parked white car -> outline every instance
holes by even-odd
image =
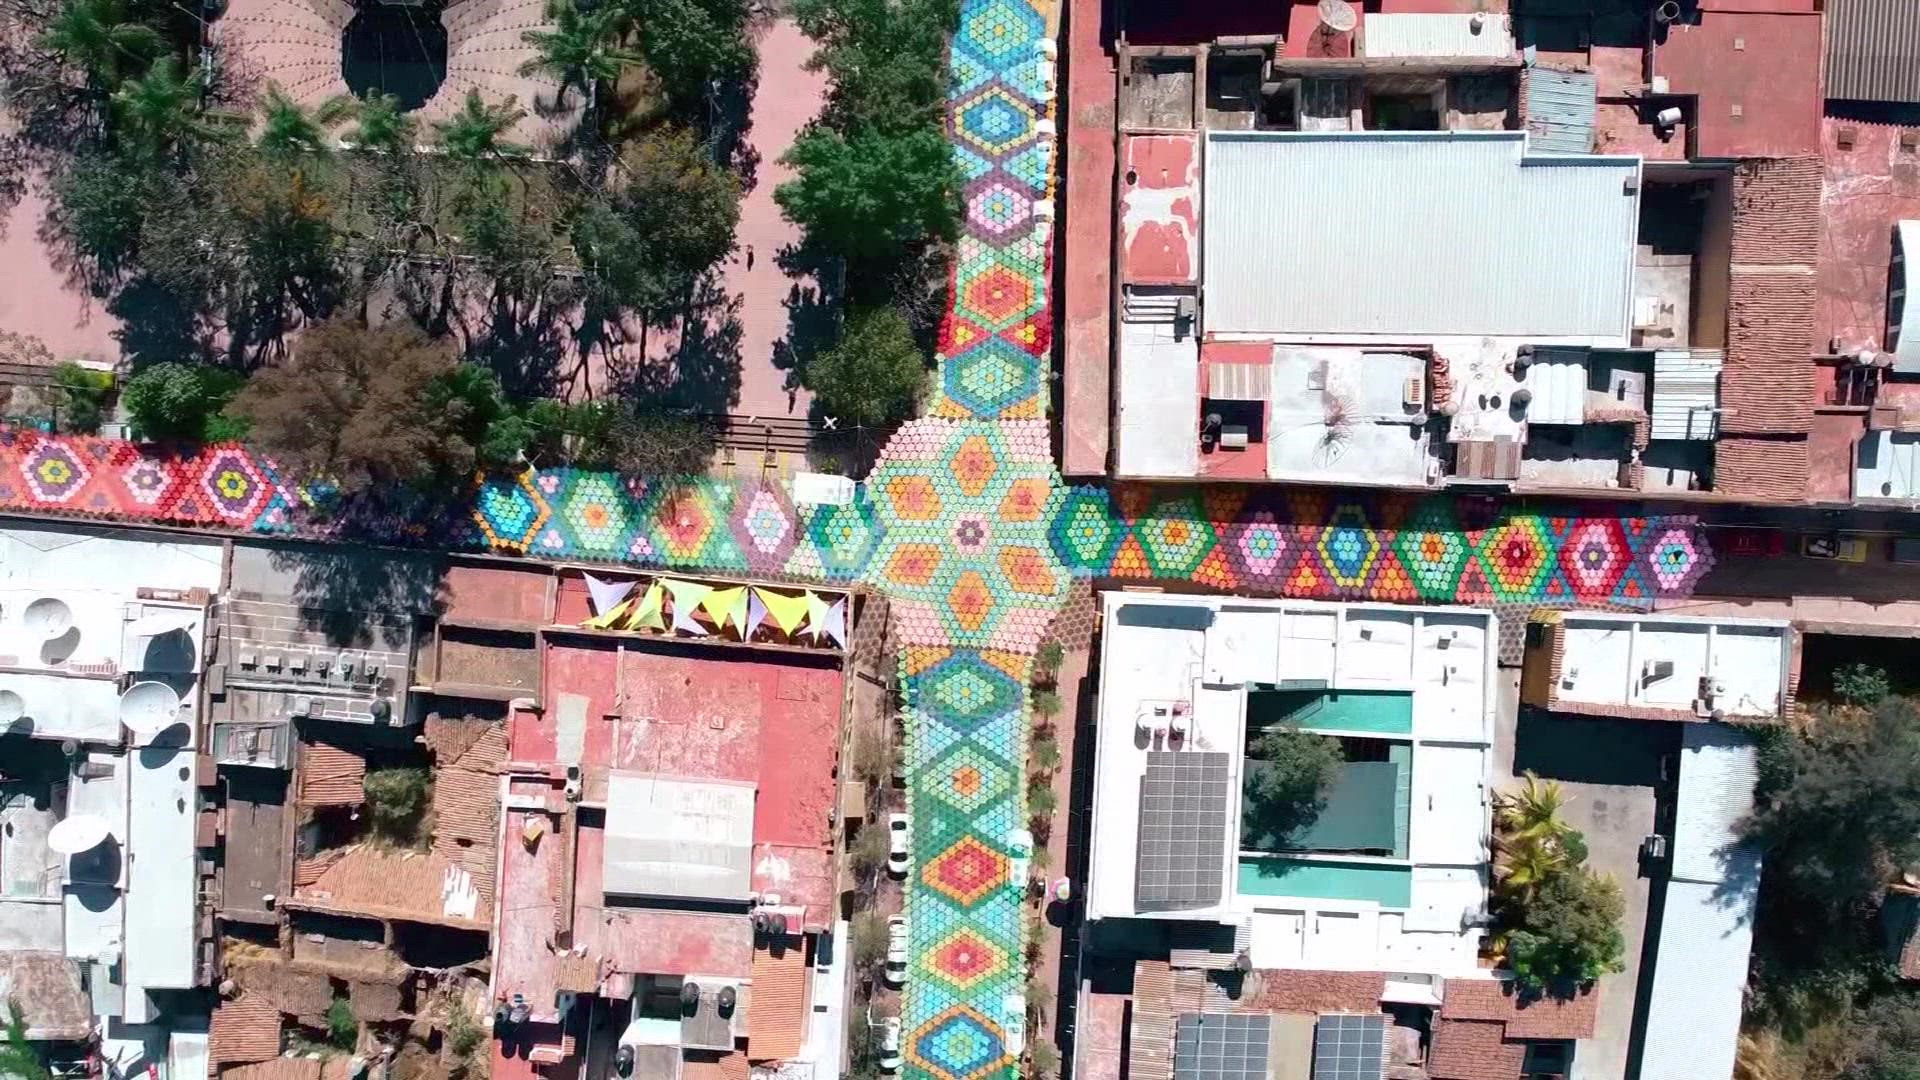
[[[908,963],[908,924],[905,914],[896,914],[888,918],[888,940],[884,976],[889,985],[897,987],[903,985],[906,979]]]
[[[901,813],[891,813],[888,818],[889,843],[888,870],[894,877],[905,877],[908,872],[910,861],[910,821],[908,815]]]
[[[901,1020],[897,1015],[883,1018],[881,1029],[879,1066],[882,1071],[889,1073],[897,1072],[903,1064],[901,1049]]]
[[[1005,841],[1009,862],[1009,882],[1024,893],[1028,887],[1034,842],[1034,838],[1029,829],[1017,828],[1007,832]]]

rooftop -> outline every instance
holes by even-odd
[[[1496,131],[1390,132],[1212,132],[1207,135],[1205,181],[1205,329],[1211,334],[1393,340],[1437,336],[1524,336],[1535,341],[1627,345],[1641,164],[1636,157],[1530,155],[1525,133]]]
[[[1202,918],[1222,922],[1252,921],[1251,952],[1255,967],[1425,971],[1445,975],[1474,970],[1478,931],[1463,930],[1463,916],[1484,906],[1487,748],[1491,738],[1492,618],[1476,611],[1108,593],[1106,597],[1088,917]],[[1355,798],[1283,853],[1256,850],[1240,835],[1241,785],[1251,738],[1284,715],[1304,729],[1336,735],[1380,776],[1355,787]],[[1308,919],[1319,911],[1340,911],[1354,919]]]
[[[1792,634],[1787,623],[1735,619],[1723,620],[1568,612],[1552,628],[1551,687],[1543,704],[1558,710],[1614,716],[1691,720],[1712,715],[1750,719],[1778,719],[1783,716],[1791,664]]]
[[[754,788],[747,783],[693,781],[658,775],[616,772],[609,777],[607,801],[608,835],[605,847],[603,887],[608,893],[654,898],[746,902],[750,893]]]

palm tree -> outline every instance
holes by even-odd
[[[552,28],[523,32],[522,40],[538,49],[538,55],[520,66],[521,75],[550,74],[560,81],[559,101],[563,101],[569,89],[576,86],[588,93],[587,110],[594,109],[598,86],[616,81],[622,67],[642,61],[638,53],[618,47],[626,16],[620,4],[601,3],[583,13],[574,0],[549,0],[545,15]]]
[[[415,147],[417,123],[400,109],[399,99],[393,95],[370,91],[365,97],[352,103],[352,107],[357,123],[347,139],[359,148],[397,154],[409,152]]]
[[[1514,842],[1542,841],[1551,846],[1571,830],[1558,816],[1567,801],[1559,784],[1542,780],[1530,770],[1524,773],[1524,783],[1519,790],[1501,795],[1498,799],[1495,815],[1496,824],[1505,837]]]
[[[1523,902],[1530,899],[1542,884],[1565,869],[1565,858],[1555,846],[1537,841],[1527,841],[1503,845],[1494,870],[1501,892]]]
[[[525,154],[525,148],[502,140],[502,135],[526,115],[511,95],[498,105],[490,106],[485,103],[477,90],[470,90],[461,110],[447,121],[434,123],[441,146],[450,157],[463,162],[476,163],[496,157]]]
[[[158,57],[144,75],[123,83],[111,98],[112,112],[121,134],[134,147],[157,156],[186,141],[224,141],[232,132],[230,120],[211,117],[201,111],[199,99],[203,85],[202,71],[196,69],[182,75],[177,57],[169,56]]]
[[[39,46],[58,53],[64,62],[85,72],[90,87],[109,93],[118,88],[126,71],[138,69],[165,50],[165,41],[156,29],[128,18],[123,0],[67,0],[39,36]]]
[[[325,130],[336,125],[344,118],[351,106],[352,98],[337,98],[330,100],[311,113],[289,97],[275,84],[269,84],[261,106],[262,126],[256,141],[261,150],[275,154],[302,153],[325,153],[333,148]]]

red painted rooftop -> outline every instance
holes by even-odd
[[[1124,283],[1134,285],[1190,285],[1197,281],[1200,209],[1198,136],[1191,133],[1126,136],[1120,183],[1121,272]]]
[[[1823,46],[1821,16],[1812,0],[1703,0],[1698,26],[1674,26],[1654,49],[1654,74],[1667,76],[1671,92],[1697,95],[1695,155],[1702,158],[1791,157],[1818,152],[1822,104]]]
[[[1065,146],[1064,284],[1063,419],[1063,472],[1069,476],[1104,475],[1110,440],[1111,317],[1115,163],[1116,78],[1111,39],[1103,27],[1103,0],[1070,0],[1065,30],[1068,41],[1063,59],[1068,83]]]

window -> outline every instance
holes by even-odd
[[[1437,131],[1442,129],[1438,95],[1433,93],[1369,93],[1368,100],[1367,130],[1396,131]]]

